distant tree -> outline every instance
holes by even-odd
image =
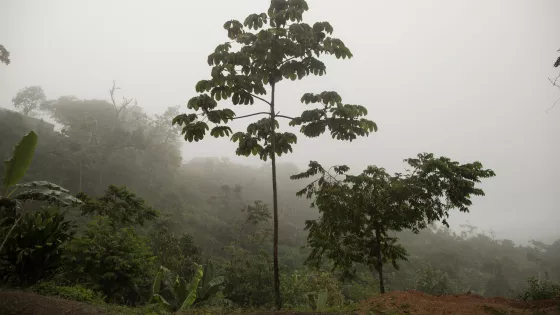
[[[320,266],[324,255],[334,261],[334,267],[342,269],[347,274],[351,274],[355,263],[365,264],[378,272],[381,294],[385,291],[383,279],[383,264],[390,262],[398,270],[397,260],[406,260],[407,254],[405,248],[397,243],[398,239],[389,235],[389,231],[400,231],[404,229],[410,229],[416,233],[430,224],[441,220],[444,225],[448,226],[446,219],[449,215],[449,210],[456,208],[463,212],[468,212],[471,204],[470,195],[484,195],[483,190],[474,186],[480,179],[495,176],[494,171],[483,169],[480,162],[460,164],[445,157],[436,158],[433,154],[423,153],[414,158],[404,160],[413,168],[405,174],[390,175],[382,168],[370,166],[359,175],[345,175],[349,168],[344,165],[334,167],[334,175],[324,168],[318,163],[312,160],[307,171],[293,176],[292,179],[308,178],[318,174],[322,175],[300,191],[297,195],[313,199],[312,207],[317,207],[321,215],[320,219],[306,221],[306,228],[309,232],[308,243],[312,250],[307,260],[310,265]],[[345,179],[337,179],[336,175],[344,175]]]
[[[42,87],[38,86],[29,86],[31,87],[26,87],[20,90],[12,100],[14,107],[22,112],[26,116],[27,116],[34,111],[39,109],[40,105],[46,101],[46,97]]]
[[[452,294],[455,290],[455,285],[447,273],[438,269],[433,268],[431,264],[427,264],[424,268],[418,271],[414,280],[415,282],[415,290],[434,295]]]
[[[366,107],[358,105],[343,104],[340,95],[330,90],[319,94],[305,93],[301,99],[302,103],[320,104],[320,108],[304,110],[299,117],[290,117],[279,114],[276,98],[278,84],[284,79],[297,80],[312,74],[321,76],[326,74],[326,65],[317,58],[323,55],[333,55],[339,58],[351,58],[352,54],[340,39],[329,37],[334,28],[327,22],[317,22],[312,26],[302,22],[303,13],[309,9],[305,0],[272,0],[267,13],[250,14],[243,23],[232,19],[224,24],[230,41],[220,45],[208,57],[208,64],[212,66],[211,79],[199,81],[196,86],[196,91],[202,94],[189,100],[187,107],[200,113],[179,114],[172,122],[183,126],[184,139],[190,142],[203,140],[208,129],[215,138],[231,136],[231,141],[239,143],[235,154],[244,156],[257,155],[263,160],[272,159],[273,215],[274,233],[273,240],[274,290],[276,307],[281,309],[278,257],[278,200],[276,168],[276,157],[292,151],[292,146],[297,140],[296,134],[279,131],[278,118],[290,119],[290,126],[301,126],[300,130],[306,137],[317,137],[329,130],[333,138],[352,141],[359,136],[366,136],[377,128],[374,122],[363,118],[367,113]],[[268,105],[268,110],[238,117],[230,108],[217,109],[218,101],[230,99],[234,105],[253,105],[256,99]],[[228,124],[231,120],[261,115],[266,117],[248,125],[246,131],[233,133]],[[270,99],[261,96],[267,94],[266,86],[270,87]],[[233,43],[240,50],[232,51]],[[214,125],[211,130],[206,120]]]
[[[9,65],[11,61],[10,62],[9,56],[10,58],[10,52],[2,45],[0,45],[0,62],[4,63],[7,65]]]
[[[128,190],[126,186],[120,187],[110,185],[105,194],[99,198],[92,198],[81,191],[77,196],[83,203],[81,207],[82,214],[87,215],[107,216],[111,219],[111,223],[116,226],[143,225],[146,221],[153,220],[158,216],[159,212],[147,204],[143,198],[137,196],[132,192]]]

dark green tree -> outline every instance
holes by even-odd
[[[448,225],[446,221],[450,210],[456,208],[463,212],[468,212],[471,204],[470,195],[484,195],[483,190],[474,186],[483,178],[495,176],[494,171],[484,169],[479,162],[460,164],[447,158],[424,153],[415,158],[405,160],[412,168],[405,174],[390,175],[382,168],[370,166],[359,175],[346,175],[349,169],[346,165],[333,167],[334,174],[323,168],[319,163],[311,161],[308,171],[292,176],[292,180],[321,175],[298,193],[299,196],[304,195],[308,198],[313,199],[312,206],[317,207],[321,215],[320,219],[306,221],[306,228],[309,232],[308,243],[312,250],[307,260],[309,264],[319,266],[324,256],[334,261],[334,268],[340,268],[347,274],[351,274],[355,263],[364,264],[377,271],[379,278],[381,294],[385,291],[383,279],[383,265],[389,261],[398,270],[397,260],[406,260],[407,254],[405,248],[397,243],[398,239],[389,235],[389,231],[400,231],[407,228],[417,233],[432,223],[441,220],[444,225]],[[343,175],[345,179],[337,179],[337,175]]]
[[[208,56],[208,64],[212,67],[211,79],[199,81],[196,86],[196,91],[201,94],[189,100],[187,107],[197,112],[178,115],[172,122],[183,126],[184,139],[190,142],[202,140],[209,129],[213,137],[230,137],[231,141],[239,143],[235,154],[243,156],[257,155],[263,160],[270,158],[272,165],[274,235],[273,240],[274,282],[275,301],[277,308],[281,307],[278,258],[278,201],[276,171],[276,157],[292,151],[292,146],[297,140],[296,134],[288,132],[280,132],[277,117],[290,120],[289,126],[300,126],[300,130],[306,137],[317,137],[329,130],[333,138],[351,141],[359,136],[366,136],[377,128],[374,122],[364,118],[367,113],[365,106],[344,104],[340,95],[332,91],[326,91],[319,94],[305,93],[301,99],[302,104],[319,104],[320,108],[304,110],[299,117],[280,116],[276,96],[278,84],[285,79],[296,80],[311,75],[326,75],[326,65],[318,58],[322,55],[333,55],[339,58],[351,58],[352,54],[341,40],[331,37],[334,28],[327,22],[318,22],[312,25],[302,22],[304,12],[309,9],[305,0],[272,0],[267,13],[251,14],[242,23],[236,20],[227,21],[224,26],[228,33],[229,41],[216,47],[215,51]],[[252,105],[256,100],[268,105],[268,110],[238,117],[230,108],[218,109],[218,101],[230,99],[234,105]],[[267,116],[248,125],[246,131],[234,133],[228,125],[232,120],[259,115]]]
[[[143,198],[137,196],[132,192],[128,190],[126,186],[120,187],[110,185],[104,195],[99,198],[93,198],[82,192],[76,196],[83,202],[81,209],[83,215],[92,215],[107,216],[111,219],[111,223],[120,226],[126,226],[135,224],[142,225],[147,221],[157,218],[159,212],[147,204]]]
[[[9,65],[11,61],[10,62],[9,55],[10,57],[10,52],[2,45],[0,45],[0,62],[4,63],[7,65]]]
[[[152,277],[155,275],[155,257],[149,247],[146,239],[138,235],[134,227],[122,227],[116,228],[110,217],[98,217],[89,223],[83,235],[73,240],[66,249],[68,277],[72,280],[87,284],[94,290],[103,292],[107,297],[108,301],[125,304],[135,304],[146,301]]]
[[[12,100],[14,107],[22,112],[26,116],[35,111],[39,109],[41,104],[46,101],[46,96],[41,86],[29,86],[31,87],[26,87],[20,90]]]

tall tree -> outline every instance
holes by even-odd
[[[208,56],[208,63],[212,68],[211,79],[199,81],[196,86],[196,91],[202,94],[191,99],[186,106],[199,114],[193,113],[178,115],[172,122],[183,126],[184,139],[190,142],[202,140],[208,130],[213,137],[231,136],[231,141],[239,143],[235,154],[243,156],[257,155],[264,161],[270,158],[272,166],[273,208],[274,233],[273,240],[274,282],[275,301],[277,308],[281,308],[278,257],[278,201],[276,171],[276,157],[292,151],[292,146],[297,140],[296,134],[279,131],[278,117],[290,120],[289,126],[300,126],[300,130],[306,137],[317,137],[329,130],[333,138],[351,141],[359,136],[366,136],[377,128],[374,122],[363,118],[368,113],[364,106],[343,104],[341,96],[330,90],[319,94],[307,93],[300,99],[303,104],[319,104],[320,108],[304,110],[299,117],[290,117],[279,114],[276,98],[278,84],[284,79],[297,80],[312,74],[321,76],[326,73],[326,65],[318,58],[322,55],[333,55],[337,58],[352,58],[351,52],[340,39],[331,37],[334,28],[327,22],[317,22],[312,26],[302,22],[304,12],[309,9],[305,0],[272,0],[267,13],[251,14],[242,23],[236,20],[227,21],[224,25],[230,40],[216,47],[215,51]],[[256,99],[268,105],[268,110],[238,117],[230,108],[217,109],[218,101],[230,99],[234,105],[253,105]],[[248,125],[246,131],[233,133],[228,124],[231,120],[260,115],[267,116]],[[240,48],[233,52],[232,44]],[[213,124],[211,129],[206,121]]]
[[[492,170],[483,169],[480,162],[461,164],[446,158],[423,153],[414,158],[404,160],[412,167],[406,174],[389,175],[382,167],[370,166],[359,175],[346,175],[349,169],[346,165],[334,166],[334,175],[324,168],[318,163],[312,160],[307,171],[293,176],[292,179],[301,179],[321,175],[297,194],[314,200],[311,205],[318,208],[321,216],[318,220],[307,220],[305,230],[309,230],[308,243],[312,250],[306,262],[312,265],[320,265],[324,256],[334,261],[335,268],[342,268],[348,275],[356,263],[364,264],[377,271],[380,283],[380,292],[385,293],[383,278],[383,264],[390,262],[398,270],[397,260],[406,260],[407,252],[401,245],[397,244],[398,239],[389,235],[389,231],[401,231],[408,228],[416,233],[439,220],[448,227],[446,220],[450,210],[456,208],[463,212],[468,212],[471,204],[470,195],[484,195],[483,190],[474,186],[483,178],[495,176]],[[335,176],[345,176],[340,180]]]
[[[0,62],[4,63],[7,65],[9,65],[11,61],[10,62],[9,55],[10,57],[10,52],[2,45],[0,45]]]
[[[26,117],[32,112],[38,109],[40,105],[46,101],[46,97],[42,87],[38,86],[29,86],[31,87],[26,87],[20,90],[12,100],[14,107],[22,112]]]

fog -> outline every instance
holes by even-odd
[[[350,61],[326,58],[327,76],[281,83],[278,89],[278,108],[283,115],[295,115],[305,107],[298,101],[303,93],[336,90],[346,103],[364,105],[379,128],[378,132],[350,143],[338,142],[325,135],[317,139],[305,139],[300,133],[293,154],[281,157],[282,161],[293,162],[303,168],[312,159],[327,165],[348,164],[356,173],[372,163],[393,171],[403,170],[402,160],[422,152],[431,152],[464,162],[479,160],[498,175],[484,182],[485,198],[476,198],[469,214],[453,213],[450,221],[455,227],[467,220],[485,230],[492,229],[498,236],[521,242],[534,237],[548,241],[558,237],[560,190],[557,180],[560,174],[560,106],[548,110],[560,94],[547,80],[559,71],[552,67],[560,44],[560,2],[556,0],[434,1],[359,1],[309,0],[310,11],[305,15],[311,21],[328,20],[334,27],[334,36],[342,39],[355,55]],[[268,0],[144,1],[1,0],[0,5],[0,43],[10,51],[12,64],[0,67],[0,106],[10,108],[12,97],[24,86],[41,85],[50,99],[65,95],[106,99],[113,80],[122,88],[118,93],[138,99],[138,104],[150,113],[163,112],[168,106],[181,105],[186,111],[186,102],[195,94],[196,81],[209,78],[210,69],[206,62],[207,55],[228,39],[222,25],[229,19],[243,20],[248,14],[267,11]],[[185,160],[200,156],[223,156],[242,163],[261,164],[257,158],[235,157],[235,144],[223,139],[209,139],[199,143],[186,143],[182,152]],[[237,121],[237,129],[248,121]],[[243,107],[238,114],[252,110]]]

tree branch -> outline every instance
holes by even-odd
[[[560,84],[559,86],[558,81],[560,78],[560,74],[553,80],[549,78],[548,79],[552,84],[553,86],[559,88],[560,90]],[[552,106],[547,109],[546,112],[547,113],[556,106],[557,103],[560,102],[560,98],[554,102]]]
[[[239,119],[253,116],[258,115],[270,115],[270,113],[268,112],[257,112],[259,113],[255,113],[247,115],[235,117],[232,119]]]
[[[264,102],[270,106],[271,106],[271,103],[265,99],[251,93],[244,89],[240,89],[242,88],[239,89],[246,93],[257,99],[258,99]]]
[[[278,115],[278,114],[274,116],[284,118],[288,119],[293,120],[295,119],[295,118],[283,115]]]

